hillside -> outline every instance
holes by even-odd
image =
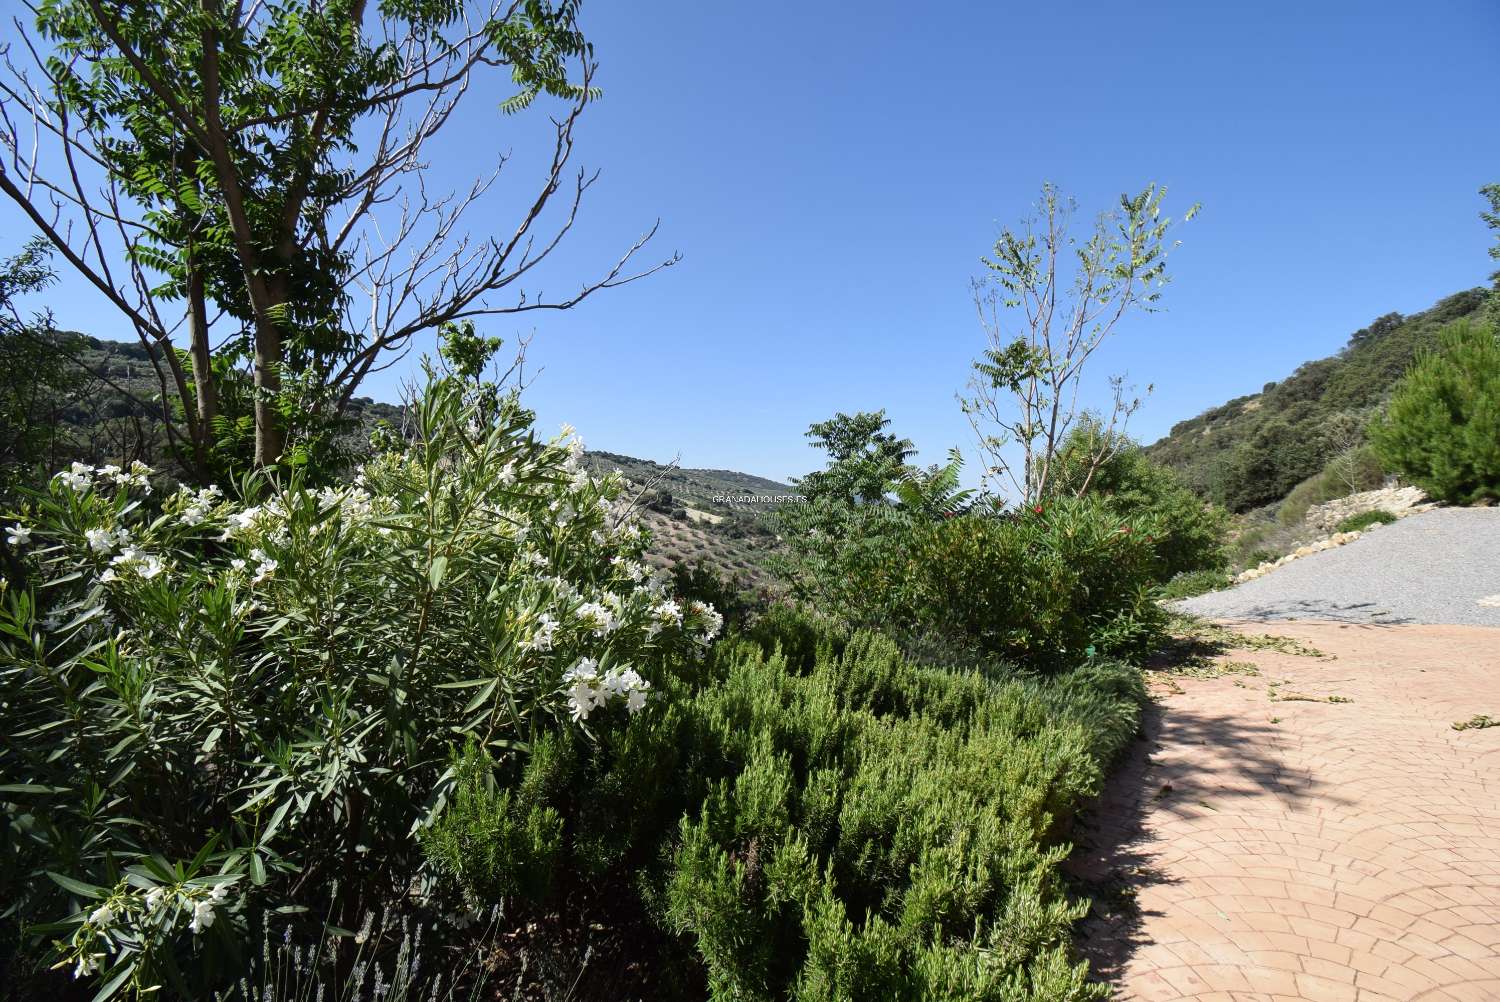
[[[585,461],[598,472],[619,471],[632,483],[644,489],[644,520],[653,534],[652,560],[660,566],[701,563],[756,589],[770,585],[761,567],[776,538],[763,517],[771,504],[714,499],[791,495],[793,488],[773,480],[722,469],[686,469],[608,452],[589,452]],[[141,343],[104,340],[73,332],[57,333],[58,349],[76,362],[75,377],[61,397],[38,402],[59,430],[46,462],[55,469],[75,459],[93,463],[142,461],[166,470],[172,467],[159,412],[160,381]],[[343,436],[347,448],[357,453],[377,420],[401,424],[402,407],[361,397],[351,400],[349,429]]]
[[[785,484],[748,474],[719,469],[682,468],[607,452],[587,452],[585,461],[598,472],[619,471],[633,484],[646,489],[644,520],[653,535],[652,558],[660,566],[704,564],[724,576],[756,589],[769,588],[772,582],[764,570],[764,561],[777,542],[764,516],[775,504],[732,500],[736,498],[784,497],[795,493],[795,489]]]
[[[1198,493],[1239,513],[1278,502],[1301,482],[1321,471],[1330,458],[1361,443],[1363,427],[1419,352],[1433,346],[1441,326],[1477,312],[1485,301],[1486,289],[1472,289],[1447,297],[1423,312],[1408,316],[1390,312],[1352,334],[1344,348],[1333,356],[1305,363],[1283,381],[1266,384],[1259,393],[1239,397],[1174,426],[1168,435],[1147,448],[1148,456],[1176,470]]]

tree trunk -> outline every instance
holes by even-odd
[[[197,420],[194,429],[194,444],[195,458],[201,475],[208,472],[208,447],[212,433],[212,424],[218,412],[217,388],[212,369],[203,275],[198,265],[191,243],[188,248],[187,277],[188,318],[191,363],[195,390]]]

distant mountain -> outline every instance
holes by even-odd
[[[1483,306],[1488,290],[1471,289],[1445,298],[1427,310],[1411,316],[1388,313],[1352,335],[1344,348],[1334,356],[1305,363],[1284,380],[1268,384],[1258,393],[1239,397],[1174,426],[1166,437],[1147,447],[1148,456],[1176,470],[1198,493],[1235,511],[1245,511],[1280,501],[1300,482],[1319,472],[1331,457],[1361,440],[1363,428],[1420,351],[1434,347],[1439,329],[1454,320],[1475,315]]]
[[[757,588],[769,585],[762,562],[777,542],[763,515],[775,505],[762,499],[792,495],[795,489],[777,481],[727,470],[683,468],[608,452],[588,452],[584,461],[597,472],[619,471],[642,492],[644,520],[653,533],[652,560],[660,566],[703,563],[725,576]],[[160,415],[161,382],[144,347],[138,342],[115,342],[72,332],[58,332],[57,340],[88,374],[64,398],[51,402],[49,415],[63,430],[49,463],[55,469],[76,458],[94,463],[142,460],[164,469],[171,463]],[[344,434],[349,448],[357,452],[378,420],[401,426],[403,407],[358,396],[349,403],[350,428]]]

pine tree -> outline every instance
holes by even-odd
[[[1491,326],[1460,320],[1441,332],[1438,351],[1421,357],[1395,390],[1384,416],[1372,425],[1372,439],[1385,467],[1396,471],[1434,497],[1462,504],[1485,498],[1500,498],[1500,340]]]

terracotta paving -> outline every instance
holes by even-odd
[[[1110,889],[1085,928],[1085,952],[1124,999],[1149,1001],[1278,1002],[1289,999],[1418,1002],[1500,1000],[1500,727],[1455,731],[1450,724],[1484,713],[1500,721],[1500,629],[1480,627],[1374,626],[1287,622],[1239,628],[1299,638],[1333,658],[1235,650],[1217,660],[1254,663],[1258,672],[1154,683],[1158,701],[1139,752],[1117,775],[1081,840],[1080,875]]]

